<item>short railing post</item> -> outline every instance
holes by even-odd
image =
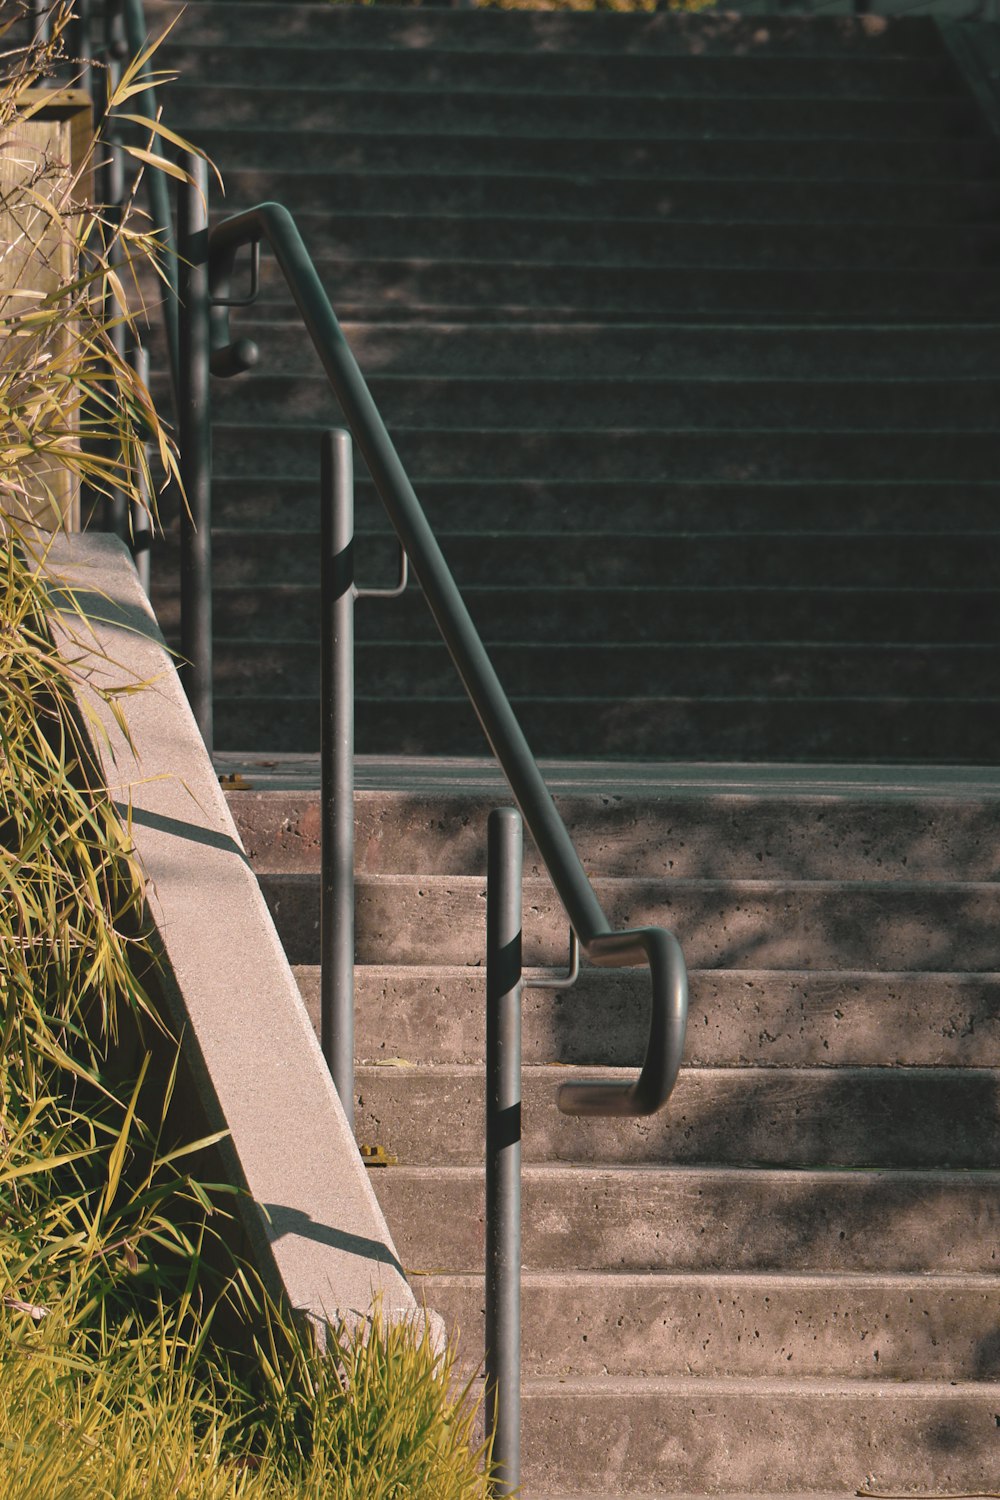
[[[352,447],[349,433],[341,429],[323,433],[321,464],[321,1045],[349,1123],[353,1129],[354,999],[354,635],[354,501]]]
[[[522,906],[522,827],[520,814],[510,807],[491,811],[488,822],[486,1022],[486,1171],[485,1316],[486,1426],[493,1431],[494,1496],[511,1495],[520,1480],[521,1072]]]
[[[151,576],[152,507],[153,501],[148,480],[148,467],[149,461],[148,444],[143,440],[141,445],[143,468],[137,476],[136,488],[137,496],[131,501],[131,550],[141,585],[148,597],[150,592]],[[148,390],[149,380],[149,353],[142,345],[134,345],[130,352],[130,362],[137,378]]]
[[[179,341],[178,398],[179,447],[184,495],[181,499],[180,550],[182,679],[199,729],[210,753],[213,743],[212,660],[211,439],[210,384],[210,298],[208,272],[208,173],[205,159],[187,152],[181,162],[189,178],[178,186],[178,263]]]

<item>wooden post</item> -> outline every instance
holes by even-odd
[[[92,117],[89,95],[83,89],[37,90],[27,91],[21,101],[23,112],[0,136],[0,319],[9,318],[73,278],[72,242],[64,227],[45,209],[44,198],[57,203],[67,194],[90,146]],[[80,500],[78,479],[54,456],[39,453],[18,469],[27,482],[22,496],[7,491],[0,495],[0,509],[45,530],[80,528]],[[29,342],[0,335],[0,380],[16,377],[19,360],[32,358]],[[72,328],[68,327],[49,347],[54,360],[71,355]],[[89,181],[79,181],[72,195],[78,202],[91,195]]]

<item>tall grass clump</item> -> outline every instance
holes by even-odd
[[[210,1160],[215,1138],[193,1140],[174,1099],[181,1066],[177,1046],[157,1010],[144,881],[129,829],[100,778],[80,694],[91,646],[64,610],[56,631],[41,511],[65,510],[65,496],[81,480],[96,497],[116,490],[135,503],[177,474],[172,444],[146,389],[114,347],[108,308],[135,304],[140,268],[153,266],[159,248],[131,198],[120,221],[103,214],[89,187],[102,144],[76,164],[55,159],[26,128],[64,53],[70,0],[52,5],[50,42],[17,42],[24,5],[0,4],[0,534],[0,1494],[7,1500],[401,1500],[468,1500],[485,1494],[485,1452],[473,1443],[474,1406],[454,1385],[452,1350],[442,1354],[409,1326],[372,1319],[361,1329],[335,1329],[323,1356],[307,1331],[269,1302],[252,1270],[224,1257],[233,1192],[195,1176],[190,1166]],[[138,171],[154,169],[168,132],[150,128],[131,148]],[[109,108],[125,118],[142,78],[137,64],[125,69]],[[100,690],[127,733],[127,697],[142,685]],[[157,473],[149,474],[144,444],[151,441]]]

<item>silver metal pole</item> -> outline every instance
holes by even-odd
[[[486,1055],[486,1171],[485,1350],[487,1431],[493,1430],[494,1496],[508,1496],[518,1487],[520,1478],[521,1077],[522,902],[522,821],[516,809],[504,808],[491,811],[488,824]]]
[[[354,1123],[354,728],[354,499],[352,445],[349,433],[341,429],[323,433],[321,460],[321,778],[322,871],[321,876],[321,1045],[351,1129]]]
[[[182,679],[202,737],[210,754],[213,746],[212,658],[211,437],[208,253],[208,172],[205,160],[188,152],[182,162],[190,180],[179,183],[178,210],[179,296],[180,300],[179,445],[185,498],[181,502],[181,619]]]

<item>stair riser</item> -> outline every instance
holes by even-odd
[[[533,429],[544,411],[547,432],[577,431],[586,426],[602,428],[713,430],[784,427],[831,431],[948,428],[957,432],[987,429],[1000,404],[1000,382],[988,380],[845,382],[804,376],[797,382],[635,378],[624,380],[612,390],[600,379],[535,378],[424,379],[413,376],[384,377],[376,373],[368,376],[369,389],[389,428]],[[213,393],[213,411],[219,420],[293,424],[340,423],[344,420],[328,381],[320,378],[272,377],[268,375],[237,385],[219,383]]]
[[[603,267],[606,273],[645,268],[661,272],[705,266],[718,271],[794,267],[800,272],[852,269],[858,271],[938,270],[945,267],[992,268],[1000,255],[1000,235],[996,225],[854,223],[833,219],[815,224],[800,221],[778,226],[753,220],[738,223],[682,222],[667,223],[494,215],[470,216],[325,213],[314,208],[296,215],[306,243],[322,240],[328,259],[519,262],[529,266]],[[261,283],[270,292],[282,285],[269,259]],[[227,202],[227,213],[251,206],[261,196],[255,193],[248,200]]]
[[[918,1393],[889,1387],[874,1406],[864,1391],[815,1392],[777,1389],[770,1393],[690,1392],[684,1388],[669,1394],[603,1391],[600,1385],[585,1392],[562,1390],[554,1381],[548,1395],[532,1392],[524,1402],[524,1442],[528,1457],[521,1474],[530,1493],[597,1485],[603,1494],[648,1492],[650,1484],[669,1490],[685,1490],[695,1481],[708,1495],[738,1489],[753,1492],[838,1488],[853,1493],[870,1473],[890,1492],[983,1490],[992,1486],[996,1460],[996,1391],[948,1393],[930,1388]]]
[[[951,80],[942,61],[907,58],[751,57],[744,55],[677,57],[620,53],[561,53],[470,50],[366,48],[360,44],[304,47],[288,34],[277,44],[244,45],[230,35],[224,46],[166,44],[160,65],[175,69],[186,85],[221,79],[258,87],[266,65],[266,88],[305,86],[317,88],[321,78],[328,93],[383,93],[388,89],[423,91],[447,97],[466,94],[509,95],[531,107],[545,101],[556,112],[565,97],[591,92],[632,103],[639,94],[649,104],[703,97],[760,95],[766,98],[849,100],[884,103],[932,97],[937,108]]]
[[[883,380],[943,382],[968,378],[990,389],[984,377],[1000,366],[1000,326],[863,327],[727,327],[678,324],[657,327],[621,326],[610,335],[602,325],[585,324],[499,326],[376,324],[346,324],[343,331],[368,381],[390,374],[412,378],[438,376],[502,379],[609,377],[675,382],[706,379],[714,383],[702,390],[727,389],[722,381],[788,381],[787,394],[803,379],[848,382],[887,395]],[[236,384],[213,382],[213,402],[225,402],[228,391],[242,390],[247,398],[277,376],[321,375],[321,366],[299,320],[284,324],[241,317],[238,331],[259,343],[261,373]],[[851,387],[842,383],[833,388],[849,396]]]
[[[991,971],[997,968],[1000,887],[853,886],[746,882],[720,888],[709,883],[595,880],[594,887],[613,928],[660,924],[676,931],[691,967],[791,969],[824,968]],[[483,962],[485,934],[485,882],[461,877],[400,877],[358,881],[356,904],[358,962],[477,965]],[[291,963],[317,963],[319,904],[318,878],[266,874],[261,883]],[[525,963],[563,966],[567,942],[567,920],[546,883],[531,879],[525,882]]]
[[[996,757],[993,704],[964,700],[860,700],[670,699],[564,700],[552,705],[514,696],[511,702],[534,753],[544,758],[585,754],[623,760],[699,760],[899,762],[913,764],[989,765]],[[484,755],[487,743],[468,703],[454,700],[376,700],[357,699],[356,746],[359,755]],[[230,699],[215,697],[215,744],[220,750],[262,746],[273,752],[318,752],[319,746],[318,708],[314,699],[283,697]]]
[[[628,262],[618,266],[539,265],[526,260],[512,266],[489,254],[479,261],[446,260],[434,249],[428,259],[392,258],[378,251],[361,263],[341,259],[319,260],[320,275],[333,294],[336,311],[345,321],[439,317],[446,322],[477,320],[503,324],[540,312],[548,320],[558,317],[575,322],[650,319],[769,321],[837,322],[863,320],[919,322],[933,306],[935,321],[1000,321],[1000,291],[996,274],[973,263],[957,270],[947,261],[928,269],[872,267],[863,277],[845,266],[798,267],[787,257],[780,269],[759,269],[744,259],[719,269],[711,265],[678,264],[665,276],[662,268]],[[272,289],[255,308],[257,317],[291,318],[293,309],[283,289],[278,294],[265,257],[263,278]],[[740,236],[731,237],[733,252]]]
[[[589,534],[618,537],[633,532],[647,537],[696,531],[702,535],[766,533],[821,534],[829,538],[833,517],[839,532],[855,535],[914,532],[929,539],[926,551],[936,550],[939,538],[965,532],[989,533],[998,530],[994,482],[919,481],[909,484],[888,481],[854,485],[837,483],[733,484],[602,481],[515,480],[421,481],[418,495],[432,525],[442,535],[475,531],[477,525],[493,536],[508,530],[528,539],[567,531],[581,519]],[[273,529],[277,518],[283,527],[315,532],[319,505],[315,473],[298,479],[217,478],[212,488],[217,525],[232,530]],[[369,482],[357,476],[357,531],[388,530],[385,514]],[[358,543],[358,570],[369,567],[368,536]]]
[[[595,698],[752,695],[771,698],[882,698],[890,694],[928,698],[991,697],[1000,678],[1000,649],[981,645],[952,647],[917,645],[746,646],[710,645],[533,646],[520,643],[492,646],[491,657],[501,678],[526,696],[556,698],[560,695]],[[358,643],[355,653],[356,672],[367,694],[400,700],[459,696],[455,667],[443,645],[392,642],[381,645]],[[319,696],[320,685],[319,653],[309,640],[281,647],[243,642],[218,644],[215,657],[215,681],[228,697],[259,694],[263,681],[274,685],[280,692]]]
[[[867,139],[937,140],[944,136],[976,136],[980,130],[971,104],[932,97],[891,100],[804,96],[732,98],[566,94],[552,99],[536,94],[424,91],[361,89],[334,93],[296,79],[296,88],[253,87],[229,70],[210,90],[183,76],[171,89],[172,127],[196,140],[200,125],[258,126],[263,117],[276,129],[300,128],[304,114],[320,131],[389,132],[455,131],[469,134],[534,133],[561,138],[602,134],[613,140],[641,135],[656,141],[709,132],[763,138],[789,133],[852,141]]]
[[[747,221],[785,225],[846,220],[877,224],[946,225],[995,221],[1000,207],[1000,191],[993,181],[969,182],[862,183],[834,180],[733,179],[716,182],[661,178],[634,181],[597,177],[593,167],[574,180],[565,164],[559,177],[509,173],[450,174],[415,171],[405,175],[330,172],[330,161],[338,158],[333,144],[325,161],[309,172],[300,160],[294,177],[279,163],[270,169],[257,164],[226,172],[227,199],[237,205],[278,198],[294,213],[373,214],[512,216],[591,220],[597,210],[603,218],[671,223]]]
[[[740,138],[652,141],[592,137],[533,139],[512,130],[500,139],[471,135],[437,134],[431,121],[426,132],[372,135],[342,131],[330,133],[291,127],[277,138],[254,121],[236,129],[207,125],[199,129],[199,142],[214,161],[226,163],[229,170],[280,168],[291,159],[299,170],[329,171],[333,159],[341,171],[361,173],[428,172],[428,162],[441,174],[505,173],[598,176],[609,181],[700,178],[851,179],[862,182],[896,180],[957,182],[987,177],[997,169],[997,147],[987,140],[889,140],[864,142],[782,139],[778,151],[773,141]]]
[[[527,1277],[522,1285],[523,1367],[525,1376],[579,1377],[676,1376],[763,1378],[785,1375],[843,1380],[997,1380],[1000,1376],[1000,1354],[993,1332],[1000,1318],[997,1290],[961,1282],[881,1279],[859,1284],[831,1278],[693,1277]],[[460,1352],[470,1375],[482,1355],[484,1288],[479,1280],[430,1276],[418,1279],[416,1288],[461,1336]]]
[[[917,1272],[932,1271],[995,1274],[997,1262],[997,1174],[784,1172],[633,1168],[624,1172],[528,1167],[524,1173],[523,1265],[529,1270],[653,1270]],[[405,1267],[418,1271],[483,1271],[483,1191],[481,1170],[457,1167],[444,1171],[399,1167],[377,1172],[371,1177]]]
[[[450,10],[373,7],[358,15],[322,5],[254,4],[253,11],[254,37],[279,44],[322,41],[332,46],[404,47],[412,51],[443,46],[492,52],[501,48],[578,53],[614,51],[665,56],[752,50],[766,56],[830,53],[940,58],[940,48],[932,28],[924,17],[880,18],[876,26],[856,17],[813,17],[805,30],[795,17],[771,16],[766,29],[754,18],[731,12],[711,17],[671,13],[627,15],[528,11],[476,11],[474,18]],[[232,39],[233,5],[199,1],[189,22],[196,18],[199,38],[221,44]],[[163,25],[185,9],[173,0],[146,0],[146,17]]]
[[[563,1067],[527,1068],[522,1079],[523,1161],[607,1164],[754,1164],[778,1167],[861,1167],[986,1169],[1000,1167],[1000,1073],[986,1070],[721,1069],[683,1071],[665,1111],[649,1119],[626,1121],[573,1119],[558,1112],[555,1095],[567,1076]],[[379,1143],[403,1165],[479,1166],[484,1156],[485,1077],[481,1069],[365,1067],[355,1073],[356,1129],[360,1141]],[[571,1076],[606,1080],[609,1075],[588,1070]]]
[[[853,799],[805,793],[769,796],[761,791],[704,797],[694,791],[640,795],[608,789],[590,797],[555,793],[555,800],[590,876],[744,880],[994,881],[1000,868],[996,798],[907,797],[905,773]],[[493,789],[477,793],[355,792],[356,859],[360,874],[481,875],[486,871],[486,828],[489,811],[510,796],[498,775]],[[315,872],[319,867],[321,826],[319,792],[229,792],[229,803],[250,858],[258,871]],[[529,837],[525,839],[525,870],[528,875],[543,873]]]
[[[580,587],[657,586],[668,580],[674,587],[732,587],[901,588],[990,588],[997,575],[1000,533],[926,537],[917,534],[852,536],[839,533],[738,535],[621,535],[610,546],[602,536],[580,531],[562,535],[473,534],[442,536],[441,545],[460,586],[497,584],[498,579],[509,580],[514,587],[545,589],[551,584]],[[214,550],[214,577],[220,585],[317,584],[318,536],[313,532],[295,533],[273,530],[248,534],[216,531]],[[358,583],[390,582],[396,574],[398,546],[386,537],[359,542]],[[360,604],[358,614],[378,610],[391,618],[392,604]],[[1000,462],[1000,436],[990,440]],[[480,439],[478,448],[490,449],[489,439]],[[928,635],[933,640],[933,622],[927,619]],[[670,439],[664,439],[663,452],[670,451]]]
[[[994,476],[1000,463],[1000,436],[992,432],[748,432],[576,432],[555,436],[540,432],[484,433],[469,443],[464,432],[433,432],[397,428],[393,438],[415,484],[432,475],[441,478],[573,478],[593,479],[806,482],[829,479],[866,481],[920,479],[985,480]],[[249,473],[282,476],[317,473],[320,430],[314,434],[259,427],[261,446],[247,444],[247,430],[222,424],[215,429],[215,454],[220,472],[230,478]]]
[[[689,1066],[835,1067],[839,1066],[1000,1067],[1000,980],[990,975],[817,973],[811,974],[758,971],[717,972],[696,970],[690,973],[689,1022],[684,1056]],[[483,970],[429,971],[370,968],[356,971],[358,1057],[370,1060],[398,1057],[413,1061],[480,1064],[485,1056]],[[648,1036],[649,979],[645,971],[586,972],[571,993],[526,989],[522,1002],[525,1063],[600,1064],[637,1067],[642,1060]],[[299,967],[296,974],[313,1024],[319,1034],[319,970]]]
[[[602,588],[601,609],[581,608],[580,589],[464,587],[463,595],[486,644],[522,641],[528,617],[534,643],[571,644],[701,643],[719,641],[830,643],[896,642],[913,645],[926,641],[930,618],[936,643],[1000,645],[1000,621],[993,592],[914,590],[678,589]],[[250,590],[239,584],[214,589],[213,625],[218,640],[314,642],[319,637],[319,589],[305,585],[256,585]],[[366,608],[355,616],[358,641],[436,641],[440,639],[423,595],[415,588],[385,609]],[[156,592],[157,617],[166,635],[179,632],[179,596]]]

